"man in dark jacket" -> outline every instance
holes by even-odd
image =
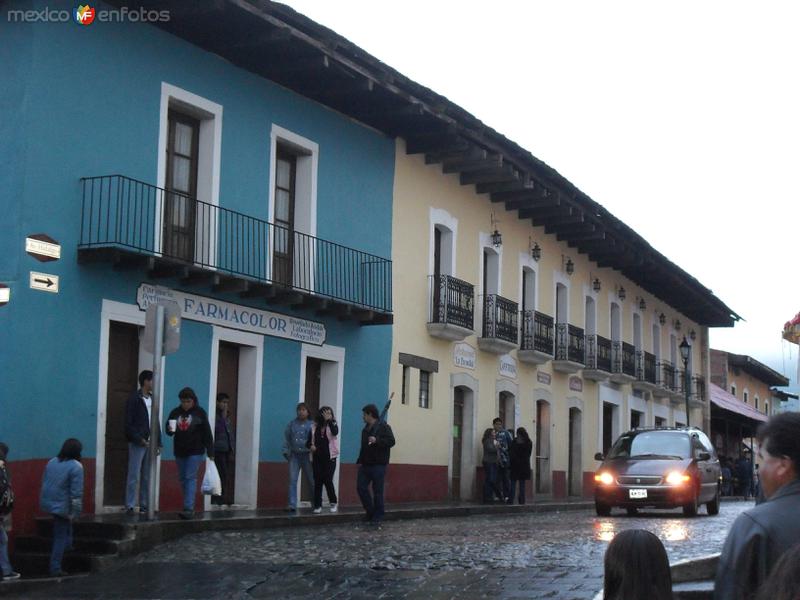
[[[150,468],[149,443],[151,432],[151,423],[153,373],[149,370],[143,370],[139,375],[139,389],[132,392],[127,400],[126,407],[125,433],[128,441],[128,465],[125,502],[127,513],[133,513],[136,502],[136,491],[139,486],[139,511],[146,514],[148,507]],[[158,431],[158,445],[161,446],[160,431]]]
[[[366,512],[366,520],[379,527],[384,515],[384,482],[386,471],[390,456],[390,450],[395,444],[395,439],[389,424],[379,419],[379,413],[377,407],[373,404],[367,404],[362,410],[365,425],[361,434],[361,444],[359,456],[357,462],[360,465],[357,478],[357,491]],[[368,490],[371,483],[372,493]]]
[[[721,555],[715,583],[715,600],[740,600],[753,598],[761,584],[769,577],[770,569],[791,546],[800,542],[800,521],[797,517],[800,512],[800,419],[800,413],[783,413],[774,416],[760,428],[758,435],[761,462],[760,475],[766,501],[742,513],[735,521],[728,535]]]

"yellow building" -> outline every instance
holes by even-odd
[[[709,326],[732,326],[737,316],[705,287],[653,249],[641,237],[543,163],[485,126],[455,121],[446,136],[428,134],[397,140],[393,218],[394,326],[390,388],[396,395],[390,420],[400,441],[391,459],[415,484],[414,500],[480,497],[482,433],[498,415],[509,430],[525,426],[534,443],[534,491],[556,497],[592,495],[596,452],[604,452],[620,433],[637,426],[693,425],[708,431]],[[689,344],[689,416],[680,346],[685,337]]]

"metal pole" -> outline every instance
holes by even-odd
[[[688,356],[684,361],[684,392],[685,398],[686,420],[686,426],[689,427],[690,426],[689,405],[689,384],[690,384],[688,368]]]
[[[148,520],[153,520],[155,513],[156,491],[159,485],[157,478],[157,457],[160,423],[159,410],[161,378],[161,369],[163,346],[164,326],[164,306],[159,304],[156,308],[156,317],[153,356],[153,381],[149,449],[149,465],[150,471],[148,497]]]

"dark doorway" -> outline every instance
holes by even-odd
[[[305,389],[304,401],[308,408],[311,419],[315,419],[320,407],[320,388],[322,360],[316,358],[308,357],[306,364]],[[300,497],[301,501],[306,501],[311,502],[313,498],[313,491],[309,487],[301,471],[300,475],[301,487],[301,492]]]
[[[125,414],[127,398],[138,385],[139,335],[139,326],[111,321],[109,333],[106,410],[104,486],[103,503],[107,506],[124,506],[128,458],[127,440],[125,434]]]
[[[463,432],[464,394],[462,388],[456,387],[454,391],[453,430],[452,431],[453,439],[451,481],[451,498],[458,500],[461,496],[461,476]]]
[[[603,454],[606,454],[613,443],[613,428],[614,406],[605,402],[603,405],[603,417],[602,450]]]
[[[536,461],[535,488],[537,493],[550,493],[551,473],[551,469],[549,461],[550,447],[550,406],[545,400],[538,400],[537,405],[536,434]]]
[[[568,464],[568,496],[580,496],[582,492],[582,464],[581,460],[582,446],[582,415],[580,410],[576,408],[569,408],[569,441]]]
[[[226,342],[220,342],[218,357],[217,393],[225,392],[229,397],[228,406],[228,417],[232,426],[232,432],[234,439],[234,448],[238,447],[235,441],[237,421],[238,394],[239,384],[239,358],[240,346]],[[222,504],[235,504],[235,453],[229,457],[225,479],[223,483],[223,489]]]
[[[641,411],[632,410],[631,413],[630,423],[631,429],[635,429],[641,427],[643,414]]]

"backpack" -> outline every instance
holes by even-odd
[[[7,469],[4,467],[0,467],[0,516],[6,515],[10,513],[14,504],[14,494],[11,487],[9,475]]]

